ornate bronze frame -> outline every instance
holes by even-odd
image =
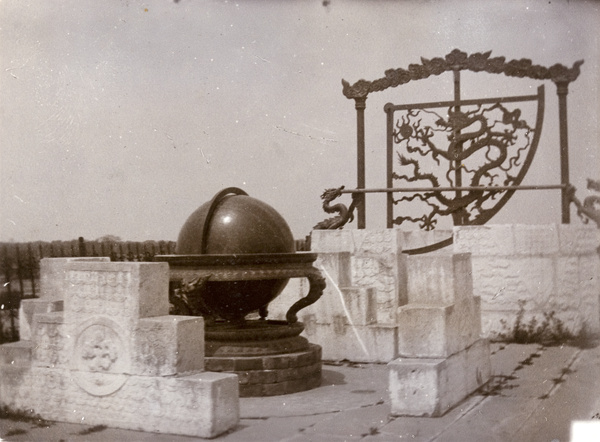
[[[578,78],[583,60],[575,62],[571,68],[558,64],[548,67],[535,65],[528,59],[506,61],[505,57],[491,57],[491,52],[468,54],[456,48],[443,58],[421,59],[421,64],[410,64],[407,69],[400,68],[387,70],[384,77],[371,81],[361,79],[352,85],[342,79],[343,93],[347,98],[355,101],[357,124],[357,189],[330,189],[322,195],[324,209],[330,213],[335,210],[341,215],[318,224],[315,228],[340,228],[347,222],[353,220],[353,209],[357,208],[357,225],[360,230],[366,228],[365,199],[366,193],[387,193],[387,224],[390,229],[395,222],[393,216],[394,192],[407,192],[415,194],[419,192],[438,198],[445,192],[455,192],[455,199],[464,202],[477,197],[487,199],[491,195],[502,195],[496,204],[497,210],[487,212],[473,220],[460,213],[464,208],[457,204],[449,209],[453,216],[455,225],[466,224],[484,224],[504,205],[516,190],[538,189],[561,189],[562,223],[568,224],[570,220],[570,205],[573,193],[569,191],[569,169],[567,111],[568,84]],[[460,113],[460,106],[491,104],[502,107],[501,103],[528,101],[538,101],[536,126],[531,143],[532,153],[527,156],[516,177],[510,177],[501,185],[487,185],[476,180],[465,186],[462,182],[460,167],[455,168],[456,175],[451,181],[451,186],[443,187],[435,180],[430,180],[432,187],[393,188],[394,173],[393,168],[393,151],[394,139],[401,130],[400,126],[394,127],[393,113],[398,110],[422,109],[436,107],[447,107],[450,112]],[[510,77],[529,78],[536,80],[549,80],[556,84],[558,99],[560,155],[561,173],[560,184],[525,186],[520,185],[530,165],[539,140],[544,112],[544,86],[540,86],[536,95],[512,97],[504,97],[481,100],[462,100],[460,94],[460,74],[463,70],[505,75]],[[384,109],[387,115],[387,187],[383,189],[367,189],[365,183],[365,118],[366,100],[370,93],[378,92],[414,81],[440,75],[446,72],[452,72],[454,76],[454,101],[401,105],[387,104]],[[352,194],[353,199],[349,210],[338,210],[341,204],[329,205],[333,198],[347,193]],[[507,109],[504,115],[513,116]]]

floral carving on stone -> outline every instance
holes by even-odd
[[[128,347],[123,339],[124,335],[119,325],[109,318],[98,316],[84,322],[78,329],[74,345],[72,365],[75,380],[81,388],[92,395],[99,396],[110,394],[119,389],[125,382],[127,378],[125,374],[129,367],[129,354]]]
[[[94,372],[101,371],[108,372],[118,358],[118,345],[119,347],[118,337],[112,329],[103,325],[93,325],[86,329],[80,337],[81,342],[81,356],[83,364],[87,365],[90,370]]]

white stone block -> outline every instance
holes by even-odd
[[[407,257],[408,303],[431,304],[450,304],[473,296],[473,287],[470,254],[426,254]]]
[[[110,257],[71,257],[67,258],[42,258],[40,261],[40,288],[39,297],[48,300],[62,300],[64,297],[64,282],[66,273],[65,264],[71,262],[110,262]]]
[[[378,320],[382,323],[393,323],[395,310],[400,303],[398,273],[395,265],[397,260],[392,261],[378,257],[355,257],[352,261],[352,278],[353,286],[375,289],[377,304],[377,312]]]
[[[492,304],[504,308],[514,308],[523,300],[532,300],[543,304],[548,300],[551,294],[555,292],[555,263],[551,257],[516,256],[511,258],[475,257],[473,259],[473,291],[476,296],[481,296],[483,309],[489,309]]]
[[[356,362],[388,362],[397,357],[397,327],[386,325],[353,326],[346,324],[343,320],[335,324],[320,324],[315,321],[311,321],[309,317],[304,317],[305,329],[304,334],[310,342],[322,346],[322,360],[348,360]]]
[[[397,254],[401,253],[404,240],[402,231],[398,229],[362,229],[360,230],[313,230],[311,233],[311,251],[319,253],[349,252],[356,256],[373,254],[377,255],[390,254]]]
[[[63,310],[63,300],[40,298],[36,298],[32,299],[25,299],[21,300],[19,311],[19,336],[21,341],[30,340],[32,333],[31,329],[33,325],[33,315],[37,313],[49,313]]]
[[[132,374],[148,376],[166,376],[194,371],[204,371],[204,322],[202,317],[174,316],[160,316],[162,317],[145,318],[140,320],[137,328],[134,332],[134,340]]]
[[[513,225],[514,243],[514,253],[526,255],[548,255],[555,254],[559,251],[558,224],[547,224],[545,225]]]
[[[0,365],[18,366],[30,366],[32,358],[32,345],[31,341],[18,341],[16,342],[12,342],[0,345]]]
[[[562,298],[570,303],[574,301],[578,302],[581,296],[580,280],[579,276],[580,258],[576,256],[563,256],[556,257],[556,268],[555,272],[557,301]]]
[[[399,358],[389,363],[389,385],[391,404],[391,414],[397,416],[421,416],[434,417],[441,416],[486,382],[488,381],[491,371],[488,342],[484,340],[479,340],[469,347],[445,359],[439,358]]]
[[[581,299],[579,310],[583,317],[583,325],[588,333],[596,334],[600,334],[600,255],[589,255],[580,258],[579,273],[579,295]]]
[[[420,230],[403,231],[403,244],[402,249],[405,250],[423,248],[442,241],[452,237],[453,233],[452,230],[440,229],[436,229],[432,231],[427,231],[418,229]]]
[[[391,411],[392,415],[425,416],[431,417],[440,415],[440,397],[441,393],[439,383],[445,359],[410,359],[400,358],[389,363],[389,388],[391,399]]]
[[[514,242],[514,237],[512,225],[485,225],[481,226],[460,226],[454,227],[454,253],[470,253],[474,256],[513,255],[515,251]]]
[[[315,266],[322,269],[327,272],[327,278],[333,283],[342,287],[347,287],[352,285],[351,276],[351,256],[349,252],[340,252],[338,253],[319,253]]]
[[[319,253],[354,252],[354,242],[351,230],[342,230],[338,229],[336,230],[313,230],[311,233],[311,251]]]
[[[86,390],[85,386],[77,382],[69,371],[36,367],[16,370],[12,367],[0,366],[1,388],[0,405],[18,409],[28,409],[48,420],[95,425],[108,425],[118,428],[212,438],[234,427],[239,420],[238,380],[236,375],[230,374],[206,372],[180,377],[160,377],[130,376],[113,392],[106,395],[93,391]]]
[[[351,325],[369,325],[377,323],[377,301],[375,288],[368,288],[348,287],[341,290],[345,309],[345,323]]]
[[[600,245],[600,229],[590,226],[565,225],[563,224],[558,226],[560,250],[560,254],[575,255],[592,254],[597,253],[597,250]]]
[[[66,264],[67,268],[66,279],[66,293],[69,299],[65,306],[65,318],[68,323],[73,323],[92,316],[103,315],[107,316],[118,322],[122,322],[126,329],[130,327],[130,321],[134,324],[141,318],[168,315],[169,311],[168,292],[169,271],[167,262],[155,263],[129,262],[108,263],[98,262],[72,262]]]
[[[453,305],[439,306],[434,306],[427,304],[409,304],[398,309],[398,354],[404,357],[445,358],[469,346],[479,338],[481,327],[478,304],[472,300]]]
[[[54,312],[52,313],[38,313],[33,316],[32,339],[32,365],[42,367],[66,367],[70,364],[71,348],[71,340],[72,336],[68,334],[67,329],[65,325],[63,312]]]
[[[29,410],[45,419],[80,423],[101,424],[121,428],[204,437],[214,437],[232,428],[239,420],[239,389],[237,375],[203,372],[204,345],[203,320],[197,317],[168,316],[168,263],[67,262],[62,264],[65,276],[64,311],[33,314],[32,341],[24,341],[32,347],[32,364],[5,364],[15,349],[0,350],[4,364],[0,364],[0,406]]]
[[[398,229],[365,229],[363,230],[352,230],[354,245],[354,252],[355,256],[370,255],[382,256],[387,255],[396,255],[401,253],[404,240],[402,231]]]

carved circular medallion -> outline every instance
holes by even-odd
[[[78,329],[75,341],[72,365],[74,377],[78,385],[87,392],[93,395],[102,396],[110,394],[117,390],[123,385],[127,378],[125,374],[129,364],[129,354],[122,338],[123,334],[118,324],[110,319],[103,317],[97,317],[84,322]]]

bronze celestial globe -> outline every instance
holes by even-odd
[[[236,188],[228,188],[216,194],[212,200],[202,205],[190,215],[179,233],[176,249],[177,255],[192,255],[206,264],[227,265],[237,265],[241,263],[254,264],[275,259],[283,254],[293,254],[295,250],[295,242],[291,231],[286,221],[277,211],[267,204],[249,196],[243,190]],[[287,283],[289,279],[262,279],[264,280],[208,281],[204,287],[200,302],[213,316],[235,322],[242,320],[249,313],[266,307],[273,299],[279,295]]]

